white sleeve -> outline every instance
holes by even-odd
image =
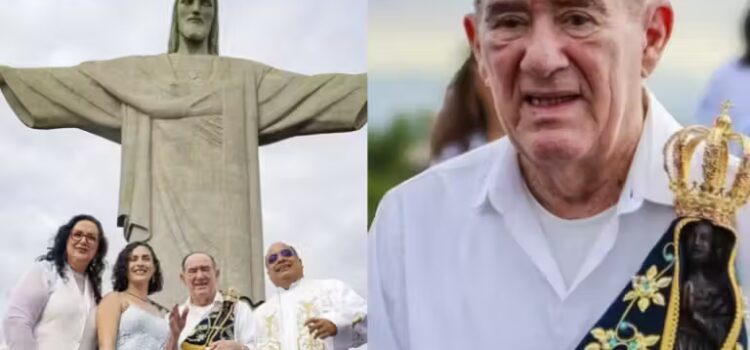
[[[264,337],[266,331],[264,328],[263,316],[265,308],[267,305],[268,299],[266,302],[259,306],[253,311],[254,333],[256,338],[256,342],[262,341],[263,335]]]
[[[28,350],[37,348],[37,343],[34,334],[34,329],[39,320],[51,293],[49,273],[58,273],[54,270],[48,271],[42,263],[37,263],[20,281],[14,288],[10,295],[7,312],[2,322],[7,344],[9,350]]]
[[[235,341],[236,341],[244,345],[249,349],[254,349],[256,341],[255,330],[256,332],[255,320],[253,312],[248,304],[242,301],[238,301],[235,306]]]
[[[404,237],[400,199],[397,193],[392,191],[384,196],[380,204],[369,234],[368,251],[368,286],[369,312],[368,319],[369,347],[376,349],[404,350],[408,349],[408,317],[405,285],[404,260]]]
[[[346,349],[361,346],[367,342],[366,333],[359,325],[363,323],[367,313],[367,302],[351,288],[344,283],[337,280],[331,280],[327,282],[329,288],[328,292],[334,304],[331,310],[322,314],[321,317],[331,321],[337,326],[337,334],[334,338],[334,349]]]

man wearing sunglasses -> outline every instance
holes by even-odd
[[[366,342],[365,320],[366,312],[366,301],[340,280],[319,280],[304,278],[302,261],[294,248],[284,243],[279,242],[271,245],[265,257],[266,268],[269,278],[277,288],[277,294],[272,296],[255,311],[257,344],[260,349],[269,348],[294,349],[318,349],[337,350],[358,347]]]

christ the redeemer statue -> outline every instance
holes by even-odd
[[[366,123],[366,75],[329,74],[305,76],[276,69],[253,61],[218,56],[218,0],[175,0],[168,54],[126,57],[107,61],[87,62],[74,67],[19,69],[0,66],[0,87],[13,111],[29,127],[41,129],[78,128],[121,144],[122,152],[118,225],[123,227],[126,241],[146,241],[153,246],[162,263],[165,286],[157,301],[171,305],[185,295],[179,279],[181,258],[191,251],[205,251],[215,256],[221,272],[220,283],[223,288],[234,287],[255,301],[264,300],[264,268],[259,185],[258,147],[293,136],[356,130]]]

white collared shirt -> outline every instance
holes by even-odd
[[[389,192],[382,200],[370,234],[369,250],[369,340],[371,349],[405,350],[474,349],[572,349],[580,342],[637,272],[647,255],[675,218],[673,199],[663,167],[662,146],[680,126],[656,99],[650,96],[650,108],[633,162],[614,214],[588,250],[576,278],[566,285],[527,195],[514,147],[504,138],[426,171]],[[737,216],[740,241],[738,264],[739,281],[747,281],[743,289],[747,295],[750,284],[750,268],[745,268],[750,245],[743,238],[750,234],[747,205]]]
[[[239,301],[235,304],[234,332],[235,338],[234,340],[244,345],[250,349],[254,349],[255,339],[255,329],[253,313],[250,307],[245,302]],[[196,326],[216,307],[220,307],[224,299],[222,293],[216,292],[213,303],[206,306],[198,306],[191,303],[190,298],[180,306],[180,312],[184,311],[187,306],[188,313],[185,325],[178,339],[178,347],[187,337],[193,333]]]

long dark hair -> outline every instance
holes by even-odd
[[[101,299],[101,278],[105,265],[104,258],[107,252],[108,247],[108,243],[101,224],[97,219],[90,215],[81,214],[73,217],[65,224],[60,226],[53,240],[52,246],[48,247],[47,253],[39,257],[37,261],[46,261],[53,262],[60,277],[67,280],[65,272],[65,266],[67,262],[67,243],[73,228],[79,221],[89,221],[95,224],[99,233],[99,238],[98,247],[95,256],[86,268],[86,275],[91,283],[94,294],[95,302],[98,304]]]
[[[213,55],[219,55],[219,51],[218,46],[219,30],[218,17],[219,13],[218,6],[218,0],[213,0],[214,19],[213,20],[210,31],[206,40],[208,40],[208,54]],[[175,0],[173,8],[172,22],[170,31],[170,35],[168,45],[168,53],[176,53],[179,48],[180,37],[178,12],[177,8],[180,0]]]
[[[741,59],[741,63],[745,66],[750,66],[750,9],[746,12],[745,19],[743,25],[743,39],[745,47],[745,52]]]
[[[132,242],[125,246],[125,247],[119,254],[113,268],[112,276],[113,290],[116,291],[121,292],[126,290],[128,286],[128,265],[132,251],[139,246],[146,247],[150,252],[153,260],[154,268],[154,273],[149,281],[148,290],[148,295],[161,291],[163,286],[163,278],[160,266],[160,262],[151,246],[144,242]]]
[[[472,134],[478,131],[485,132],[487,128],[487,122],[488,114],[475,87],[477,64],[474,58],[471,54],[455,74],[447,89],[443,106],[438,115],[432,130],[431,139],[431,159],[437,159],[444,148],[451,144],[457,144],[463,152],[470,148],[470,139]]]

